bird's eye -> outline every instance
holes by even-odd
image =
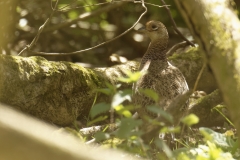
[[[153,25],[151,26],[152,30],[157,30],[159,28],[155,25]]]

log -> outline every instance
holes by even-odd
[[[123,75],[122,71],[120,72],[118,67],[107,69],[101,69],[95,70],[84,68],[77,64],[66,62],[51,62],[41,57],[31,57],[25,58],[17,56],[12,56],[0,55],[0,102],[11,105],[18,109],[48,122],[63,126],[73,124],[79,116],[81,120],[88,116],[88,115],[98,88],[104,88],[106,82],[114,84],[119,76]],[[133,71],[136,65],[135,62],[130,62],[120,69]],[[98,101],[107,101],[108,97],[102,94],[98,96]],[[108,79],[104,74],[108,75]]]
[[[0,102],[8,104],[24,112],[32,115],[48,122],[63,126],[71,125],[77,120],[84,120],[88,117],[90,109],[97,92],[96,89],[106,87],[106,82],[113,84],[120,83],[117,78],[124,76],[125,70],[136,71],[139,63],[134,61],[128,61],[127,63],[106,68],[95,68],[93,69],[85,68],[77,64],[66,62],[52,62],[38,56],[28,57],[12,56],[0,55]],[[178,52],[174,54],[169,59],[173,64],[180,68],[185,76],[191,89],[193,87],[197,76],[202,66],[202,58],[199,54],[197,48],[190,48],[181,53]],[[210,71],[205,69],[199,84],[199,89],[210,92],[216,88],[214,80]],[[98,94],[97,102],[109,101],[109,97],[102,94]],[[122,83],[122,88],[131,88],[132,84]],[[208,83],[204,82],[206,81],[201,82],[204,78]]]
[[[115,149],[104,149],[100,147],[87,145],[80,141],[80,139],[66,132],[59,132],[57,127],[47,124],[32,117],[26,115],[7,106],[0,104],[0,141],[1,159],[6,160],[41,160],[45,159],[70,160],[123,160],[127,159],[136,160],[141,158],[136,158],[136,157],[127,153],[122,152]]]

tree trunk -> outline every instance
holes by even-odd
[[[238,135],[240,138],[240,117],[239,119],[240,111],[240,97],[239,99],[240,91],[240,66],[239,62],[240,58],[240,23],[235,11],[230,8],[229,0],[186,0],[182,1],[176,0],[175,1],[185,20],[201,49],[201,51],[205,56],[207,60],[208,64],[212,70],[221,91],[225,102],[228,106],[231,118],[236,127],[238,131]]]

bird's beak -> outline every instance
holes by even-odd
[[[144,26],[138,29],[139,32],[143,32],[147,30],[146,29]]]

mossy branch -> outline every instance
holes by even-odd
[[[89,69],[73,63],[67,62],[51,62],[41,57],[31,57],[25,58],[17,56],[12,56],[0,55],[0,101],[13,106],[25,112],[52,123],[64,126],[65,125],[73,124],[76,119],[83,121],[88,115],[93,101],[96,94],[96,89],[102,88],[106,88],[106,82],[113,84],[120,83],[117,78],[124,76],[125,70],[136,71],[139,63],[134,61],[128,61],[127,63],[106,68],[101,68]],[[193,86],[202,64],[202,60],[201,56],[197,55],[197,49],[190,48],[182,54],[176,53],[168,59],[181,69],[185,76],[191,89]],[[212,75],[206,69],[203,73],[202,78],[210,83],[202,82],[200,78],[199,89],[209,92],[215,89],[215,82],[211,80]],[[97,98],[97,102],[108,101],[109,97],[100,94]],[[132,84],[122,83],[122,88],[132,88]]]

